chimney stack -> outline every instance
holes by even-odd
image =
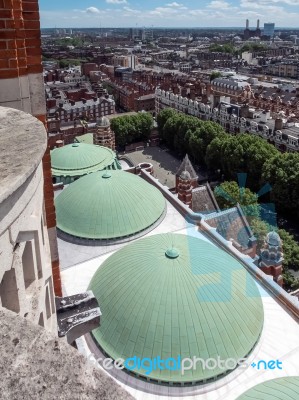
[[[260,20],[258,18],[257,23],[257,29],[261,28],[260,27]]]
[[[246,29],[249,29],[249,21],[250,20],[246,19]]]
[[[275,121],[275,125],[274,129],[275,131],[283,129],[283,120],[280,118],[276,118]]]

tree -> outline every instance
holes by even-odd
[[[175,114],[169,117],[166,121],[164,125],[162,133],[162,137],[165,141],[168,146],[172,149],[174,149],[174,137],[176,133],[177,127],[180,119],[180,115],[176,112]]]
[[[187,133],[189,131],[188,136],[191,132],[195,131],[203,125],[203,121],[195,117],[185,115],[181,114],[177,120],[173,138],[174,148],[179,154],[189,152]]]
[[[262,172],[265,161],[277,154],[278,150],[273,146],[269,144],[262,139],[253,135],[243,134],[236,136],[232,136],[224,133],[219,141],[217,137],[207,146],[206,157],[206,162],[208,167],[211,171],[215,171],[217,169],[221,169],[226,179],[236,179],[236,175],[241,172],[249,174],[247,184],[250,189],[257,190],[262,180]]]
[[[276,205],[279,210],[292,216],[299,217],[299,153],[281,153],[277,152],[273,157],[266,159],[262,169],[262,178],[263,182],[269,182],[272,186],[271,199]]]
[[[257,254],[260,254],[260,252],[264,244],[265,239],[268,233],[272,231],[274,227],[272,227],[260,218],[255,218],[250,221],[250,226],[253,232],[253,233],[257,240]]]
[[[289,234],[286,230],[282,229],[278,229],[278,234],[279,234],[283,244],[284,262],[284,264],[285,268],[286,268],[298,271],[299,269],[299,246],[298,242],[296,242],[293,235]]]
[[[212,141],[216,138],[221,137],[225,137],[225,132],[223,128],[218,124],[210,121],[202,122],[202,125],[193,132],[191,130],[187,132],[185,138],[188,142],[189,151],[192,155],[195,161],[200,164],[205,164],[205,157],[207,150],[207,148]]]
[[[233,207],[239,204],[242,208],[246,217],[252,217],[259,218],[259,213],[258,196],[247,188],[243,188],[238,185],[236,181],[226,181],[220,185],[215,188],[214,193],[215,196],[220,208],[224,209]]]
[[[115,132],[116,144],[120,146],[124,146],[133,142],[137,142],[141,140],[148,140],[153,126],[153,119],[151,114],[142,112],[135,115],[125,116],[118,117],[111,120],[111,129]]]
[[[162,110],[161,110],[157,116],[157,120],[158,130],[161,138],[162,137],[163,139],[163,130],[166,123],[168,119],[178,114],[174,109],[170,108],[166,108]]]
[[[209,51],[212,52],[229,53],[234,53],[235,50],[233,45],[229,43],[223,45],[215,43],[216,44],[212,44],[209,48]]]
[[[179,154],[190,153],[196,162],[203,164],[205,164],[205,159],[206,149],[213,139],[225,135],[224,129],[218,124],[213,122],[200,120],[199,118],[179,113],[171,109],[164,109],[157,116],[158,127],[161,138],[163,138],[168,146]]]
[[[210,82],[217,78],[221,77],[223,75],[218,71],[213,71],[210,75]]]
[[[218,137],[212,140],[212,142],[208,145],[205,156],[205,161],[207,166],[209,170],[214,172],[218,170],[221,170],[222,166],[222,148],[223,144],[227,139],[228,135],[224,135],[226,136],[222,139]]]
[[[288,270],[284,270],[282,274],[284,283],[284,287],[287,291],[291,291],[295,290],[299,288],[299,279],[294,277],[292,273]]]

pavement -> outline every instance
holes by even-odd
[[[169,188],[175,187],[175,174],[181,164],[181,161],[177,159],[170,153],[168,149],[163,149],[159,147],[147,147],[143,150],[126,153],[126,156],[131,159],[135,166],[136,165],[142,162],[148,162],[152,164],[154,169],[154,177],[158,178],[161,183]]]

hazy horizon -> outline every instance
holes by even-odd
[[[122,27],[124,28],[148,26],[170,28],[216,28],[245,27],[245,20],[249,19],[251,28],[255,27],[258,18],[262,29],[264,22],[274,22],[276,26],[292,29],[298,29],[299,13],[299,0],[204,0],[199,2],[195,0],[170,1],[164,0],[153,0],[149,2],[143,2],[136,0],[93,0],[89,1],[79,0],[73,0],[67,5],[58,0],[40,0],[39,3],[42,28],[68,27],[77,28],[107,27],[112,28]]]

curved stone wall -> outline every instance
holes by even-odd
[[[4,155],[1,160],[0,173],[0,306],[7,308],[38,324],[56,332],[56,320],[49,241],[46,225],[44,202],[42,158],[46,148],[46,132],[43,124],[29,114],[8,108],[0,108],[0,118],[2,122],[0,130],[0,153]]]

